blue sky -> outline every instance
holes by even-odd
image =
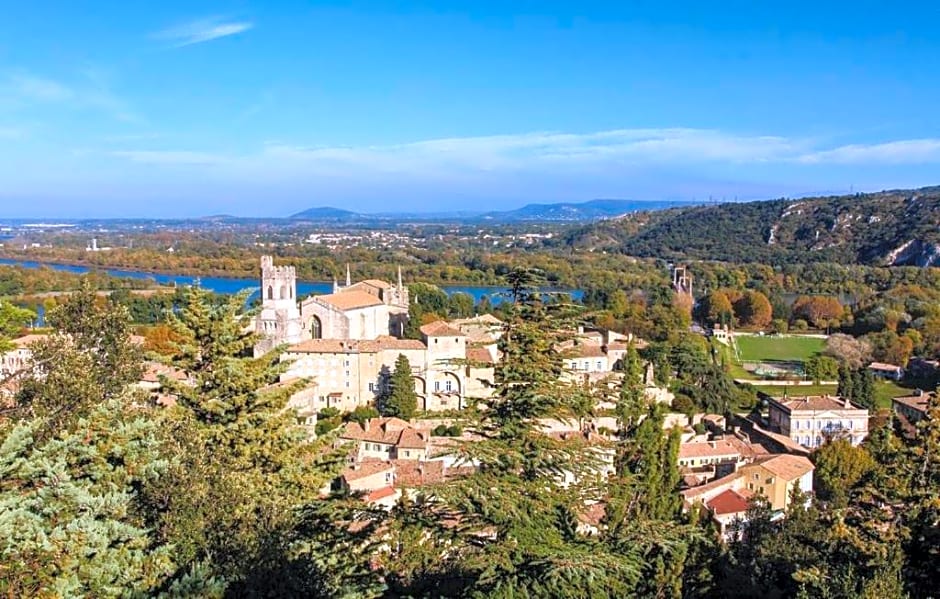
[[[322,204],[367,211],[501,208],[526,203],[610,198],[645,199],[760,198],[940,184],[940,35],[940,7],[928,2],[557,2],[553,1],[395,2],[183,1],[87,2],[6,2],[0,20],[0,216],[185,216],[215,214],[279,216]]]

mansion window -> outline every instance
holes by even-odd
[[[445,380],[445,390],[448,392],[452,391],[452,382],[451,380],[447,380],[446,382]]]

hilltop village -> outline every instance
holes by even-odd
[[[565,517],[539,525],[567,531],[571,550],[583,544],[622,542],[653,522],[677,544],[706,539],[716,556],[737,555],[772,542],[772,536],[754,539],[755,529],[789,531],[820,506],[844,506],[853,485],[863,485],[880,442],[895,444],[901,457],[929,442],[938,402],[937,393],[895,386],[933,377],[937,366],[928,358],[912,358],[903,366],[857,356],[853,367],[833,366],[833,354],[852,359],[856,343],[848,337],[741,330],[708,315],[721,303],[714,290],[693,301],[693,272],[680,265],[671,268],[668,281],[673,306],[694,303],[704,322],[684,325],[674,346],[603,326],[597,319],[554,319],[553,310],[585,309],[522,294],[500,309],[448,318],[415,309],[432,287],[406,284],[400,269],[394,281],[371,278],[355,282],[351,266],[329,292],[300,297],[295,266],[260,258],[260,298],[247,312],[244,296],[215,296],[197,287],[179,292],[167,327],[139,335],[129,328],[115,299],[84,288],[63,297],[49,314],[51,328],[12,338],[0,356],[2,391],[10,414],[39,410],[54,397],[75,397],[81,407],[85,391],[120,376],[128,417],[152,419],[174,439],[189,418],[200,452],[180,452],[174,460],[218,482],[221,502],[259,466],[311,509],[339,509],[319,523],[354,551],[343,559],[363,560],[362,571],[380,579],[430,547],[421,541],[401,544],[405,514],[423,514],[449,543],[498,547],[533,527],[490,512],[494,500],[505,515],[527,504],[521,494],[489,495],[523,487],[527,498],[539,496]],[[744,410],[708,401],[734,396],[736,386],[762,385],[762,401]],[[194,496],[165,488],[157,501],[204,502],[218,491],[203,487]],[[900,517],[901,502],[874,504],[884,517]],[[894,391],[887,410],[872,408],[872,394]],[[29,311],[0,304],[7,320],[30,318]],[[303,464],[317,473],[298,487],[293,469]],[[241,462],[243,448],[257,444],[250,463]],[[744,294],[730,302],[733,310],[753,299]],[[695,390],[712,393],[690,405]],[[224,454],[225,470],[209,474]],[[126,413],[93,412],[106,419]],[[423,527],[420,538],[436,539]],[[221,512],[200,517],[227,519]],[[715,579],[715,590],[731,583]],[[662,347],[676,354],[663,360]],[[491,498],[476,504],[479,492]]]
[[[334,281],[332,293],[298,299],[294,267],[275,266],[271,257],[261,258],[262,303],[253,325],[260,339],[254,349],[257,356],[276,350],[284,366],[279,384],[300,384],[288,403],[313,435],[319,414],[377,408],[391,391],[392,375],[404,356],[416,403],[410,418],[374,417],[342,425],[335,442],[348,450],[348,465],[332,486],[364,494],[365,501],[390,509],[404,493],[418,493],[423,486],[438,483],[473,466],[453,457],[455,443],[475,440],[472,432],[460,433],[461,412],[473,402],[490,398],[494,385],[494,371],[501,359],[498,342],[506,324],[490,314],[421,324],[419,340],[404,338],[409,296],[400,274],[396,282],[371,279],[354,282],[348,266],[344,285]],[[869,411],[844,398],[825,395],[773,398],[764,420],[732,415],[666,413],[662,423],[667,433],[676,429],[681,439],[676,460],[681,473],[680,496],[687,510],[700,505],[710,512],[720,534],[726,539],[745,518],[753,497],[762,496],[776,514],[783,515],[796,491],[807,496],[813,492],[812,449],[838,437],[858,446],[867,435]],[[581,326],[555,347],[564,365],[563,381],[620,387],[628,350],[646,347],[645,340],[607,330],[588,330]],[[614,455],[610,448],[617,439],[618,422],[614,416],[593,415],[579,420],[545,419],[539,423],[544,435],[593,447],[604,457],[594,468],[605,476],[614,470]],[[644,364],[642,384],[646,401],[668,411],[674,396],[668,389],[657,385],[651,363]],[[593,530],[602,524],[604,502],[588,505],[582,515],[581,530]],[[677,288],[691,294],[691,275],[680,268],[672,275]],[[589,410],[593,414],[612,413],[612,402]]]

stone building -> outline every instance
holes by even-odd
[[[400,268],[397,285],[378,280],[368,280],[352,284],[348,266],[345,286],[334,283],[333,293],[309,297],[298,303],[295,267],[291,266],[274,266],[272,256],[262,256],[261,261],[261,282],[262,306],[253,328],[263,338],[255,347],[255,355],[262,355],[282,345],[292,345],[310,339],[372,340],[385,336],[401,337],[408,317],[408,289],[402,284]]]
[[[419,410],[430,411],[458,410],[466,407],[468,399],[488,396],[493,378],[495,361],[486,349],[468,344],[466,335],[441,320],[422,326],[422,340],[398,339],[387,335],[367,340],[311,339],[286,348],[280,360],[290,363],[282,377],[286,381],[302,378],[310,379],[317,410],[329,407],[350,411],[361,405],[373,404],[384,392],[399,355],[404,355],[410,363]]]
[[[399,267],[397,286],[384,281],[371,279],[352,284],[350,271],[347,265],[346,285],[342,286],[335,282],[331,294],[310,297],[303,301],[300,308],[305,329],[310,339],[373,339],[387,335],[401,338],[408,317],[409,299],[408,289],[403,285]]]
[[[855,445],[859,445],[868,434],[869,416],[868,410],[854,405],[847,399],[827,395],[790,398],[770,398],[768,408],[769,422],[772,429],[805,447],[818,448],[830,439],[837,438],[845,438]]]
[[[255,355],[262,355],[281,345],[298,343],[306,338],[296,296],[296,274],[294,266],[274,266],[272,256],[262,256],[261,261],[261,283],[262,303],[261,310],[255,320],[255,331],[263,338],[255,347]]]

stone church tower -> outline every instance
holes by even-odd
[[[255,322],[255,331],[264,339],[255,346],[255,355],[261,355],[283,344],[293,344],[302,341],[304,337],[302,320],[296,297],[296,274],[294,266],[275,266],[271,256],[262,256],[261,261],[261,281],[262,309]]]

